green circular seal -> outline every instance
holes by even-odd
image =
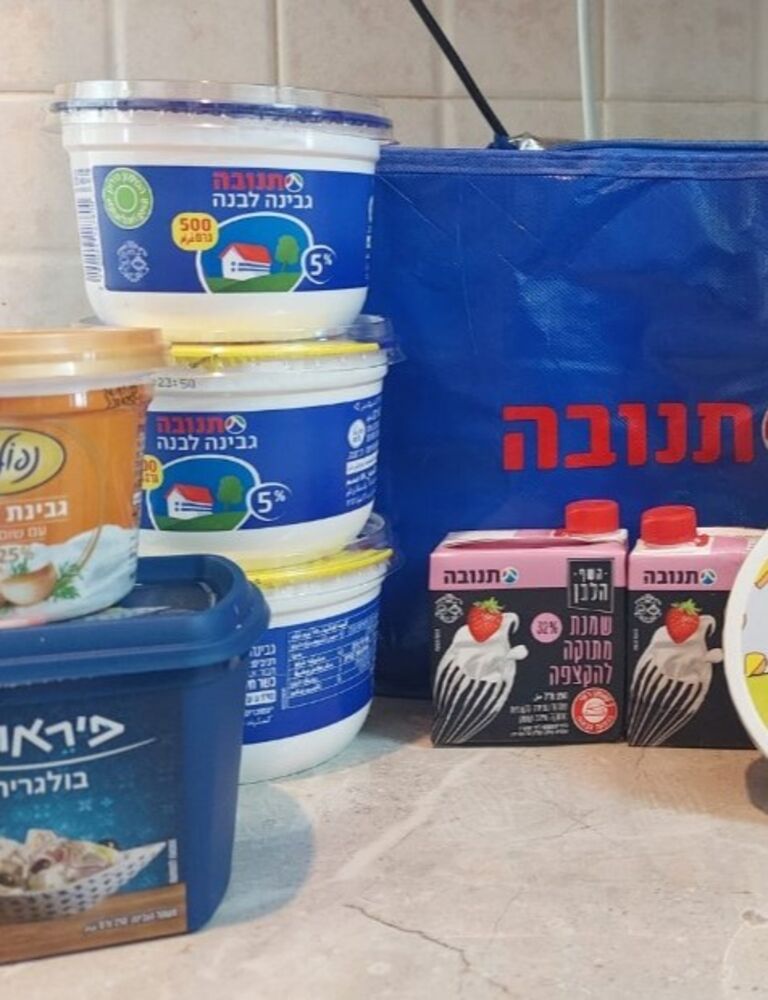
[[[143,225],[151,215],[153,208],[153,195],[151,187],[141,174],[129,168],[121,167],[110,171],[104,179],[102,187],[102,198],[105,210],[111,221],[117,226],[123,229],[136,229]]]

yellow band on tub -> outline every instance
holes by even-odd
[[[172,359],[178,364],[185,364],[194,366],[219,363],[228,364],[240,364],[249,362],[299,360],[329,357],[341,357],[363,354],[371,354],[381,350],[380,345],[374,342],[336,341],[320,341],[312,342],[304,341],[300,342],[238,344],[240,343],[216,344],[175,343],[171,348]]]
[[[333,556],[291,567],[254,570],[246,570],[248,579],[262,588],[268,589],[323,580],[388,563],[393,558],[393,550],[388,548],[376,549],[347,550]]]

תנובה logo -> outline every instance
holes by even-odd
[[[236,433],[241,434],[247,432],[247,420],[242,414],[232,414],[225,418],[224,424],[225,430],[229,433]]]

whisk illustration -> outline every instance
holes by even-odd
[[[713,665],[723,661],[723,649],[707,649],[707,640],[716,627],[715,618],[701,615],[697,631],[682,643],[674,643],[665,625],[656,630],[648,646],[636,666],[631,683],[628,740],[632,745],[661,746],[691,721],[702,707],[710,688],[713,674]]]
[[[435,710],[432,737],[434,744],[461,744],[469,741],[489,725],[497,716],[507,701],[515,679],[517,663],[528,655],[527,646],[519,645],[510,648],[508,636],[519,628],[519,615],[506,612],[500,629],[495,636],[483,642],[478,642],[465,624],[458,630],[451,644],[438,665],[433,684],[433,695]]]

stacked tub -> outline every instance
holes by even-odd
[[[61,87],[54,106],[71,161],[86,287],[93,309],[102,323],[161,327],[170,346],[174,366],[158,377],[148,421],[144,466],[141,554],[215,553],[235,559],[266,594],[273,626],[251,653],[245,714],[244,780],[258,780],[309,767],[331,756],[352,739],[365,719],[372,695],[379,593],[393,555],[382,519],[373,514],[383,381],[394,355],[390,328],[385,319],[360,315],[367,291],[374,171],[381,143],[390,135],[390,124],[373,101],[283,88],[211,83],[100,81]]]

